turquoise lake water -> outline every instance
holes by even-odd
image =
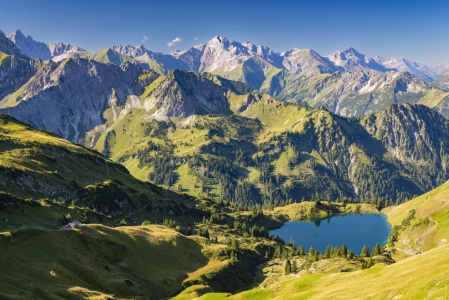
[[[364,214],[360,215],[352,215],[336,216],[313,223],[301,222],[288,222],[278,229],[270,231],[275,237],[278,235],[282,237],[287,245],[290,241],[292,236],[297,248],[302,245],[307,252],[312,244],[316,251],[317,250],[324,253],[328,244],[339,247],[344,243],[349,251],[351,248],[357,256],[360,253],[364,245],[368,245],[371,251],[377,242],[382,246],[387,243],[392,229],[384,214]]]

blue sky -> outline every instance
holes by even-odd
[[[266,45],[279,52],[294,48],[311,48],[323,55],[353,47],[366,55],[405,58],[433,66],[449,60],[449,1],[287,1],[133,1],[27,1],[15,0],[13,1],[0,1],[0,29],[8,34],[18,28],[36,40],[68,43],[82,47],[93,52],[111,46],[121,44],[139,45],[143,42],[147,49],[168,53],[174,49],[184,50],[196,44],[205,43],[217,35],[241,42],[249,41],[259,45]],[[167,44],[177,38],[181,41],[174,43],[171,47]]]

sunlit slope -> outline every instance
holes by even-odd
[[[388,220],[393,226],[398,225],[402,225],[399,231],[399,240],[396,242],[397,246],[405,250],[409,250],[418,252],[422,252],[447,243],[449,239],[449,182],[435,189],[399,206],[395,206],[387,208],[383,211],[388,215]],[[410,225],[404,224],[404,220],[409,216],[412,211],[415,211],[414,216],[410,221]]]
[[[127,215],[134,214],[138,211],[148,214],[158,206],[173,205],[177,202],[178,210],[183,208],[190,200],[186,197],[162,189],[149,183],[142,182],[130,175],[126,168],[107,159],[97,152],[91,150],[63,139],[52,133],[35,129],[7,115],[0,115],[0,191],[23,198],[41,199],[46,198],[69,202],[74,200],[78,206],[85,206],[107,215]]]
[[[238,294],[226,299],[349,299],[393,299],[442,299],[446,298],[449,281],[449,258],[447,254],[449,246],[445,245],[427,252],[426,254],[409,258],[392,265],[377,265],[369,269],[346,274],[325,275],[317,274],[298,279],[291,275],[292,279],[283,281],[263,289],[258,288]],[[223,294],[208,294],[200,299],[221,299],[227,296]]]
[[[205,239],[197,237],[189,238],[165,227],[152,225],[146,226],[110,228],[100,225],[87,225],[80,230],[74,231],[62,231],[34,229],[24,229],[10,233],[0,233],[0,243],[2,251],[0,262],[2,269],[9,271],[0,273],[0,299],[10,298],[73,299],[105,295],[129,299],[152,299],[173,293],[180,288],[183,280],[187,278],[188,274],[206,266],[209,262],[203,253]]]

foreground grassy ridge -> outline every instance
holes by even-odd
[[[389,222],[393,225],[403,225],[400,231],[398,242],[396,244],[397,248],[418,252],[422,252],[431,249],[448,242],[449,238],[449,221],[448,217],[449,211],[449,181],[441,186],[410,201],[399,206],[390,207],[383,210],[387,215]],[[410,221],[410,225],[404,225],[403,221],[407,218],[411,211],[415,211],[415,217]]]
[[[84,296],[91,296],[105,294],[121,298],[157,298],[172,293],[181,287],[181,282],[188,277],[188,274],[208,265],[209,260],[203,253],[209,243],[206,239],[198,237],[185,237],[175,231],[162,226],[145,226],[110,228],[100,225],[87,225],[80,230],[72,231],[58,231],[34,229],[24,229],[9,233],[0,233],[0,242],[2,253],[0,264],[7,272],[0,272],[0,298],[13,297],[33,297],[49,299],[80,299]]]
[[[429,251],[424,255],[411,257],[395,264],[386,266],[379,264],[369,269],[350,273],[343,273],[331,275],[325,275],[319,274],[306,276],[298,279],[291,274],[291,278],[264,289],[257,288],[250,291],[240,293],[227,298],[228,294],[207,294],[199,299],[329,299],[373,299],[394,299],[395,297],[403,299],[443,299],[447,293],[449,282],[449,258],[447,254],[449,246],[445,245]]]

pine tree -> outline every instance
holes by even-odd
[[[301,245],[299,249],[299,255],[304,256],[305,252],[304,249],[305,248]]]
[[[276,259],[278,256],[278,248],[276,247],[272,257],[272,259]]]
[[[364,245],[362,249],[361,254],[360,256],[363,257],[370,257],[370,251],[369,246]]]
[[[314,256],[315,252],[315,248],[314,250],[313,246],[311,246],[308,253],[310,257]]]
[[[291,272],[295,274],[297,273],[297,268],[296,261],[294,260],[292,260],[291,267]]]
[[[341,257],[346,257],[347,255],[347,249],[344,243],[340,248],[339,253]]]
[[[331,256],[333,257],[337,257],[338,255],[338,247],[332,247],[331,250]]]
[[[329,259],[330,257],[330,244],[329,244],[326,249],[324,256],[325,259]]]
[[[374,265],[374,262],[372,258],[371,258],[367,261],[364,260],[362,263],[361,269],[367,269]]]
[[[239,251],[239,243],[237,239],[233,238],[231,242],[231,249],[236,250],[234,251]]]
[[[314,254],[314,261],[318,261],[319,259],[319,253],[317,249]]]
[[[348,259],[351,260],[355,257],[354,256],[353,250],[350,250],[347,256]]]
[[[287,258],[285,265],[285,275],[287,275],[291,273],[291,264],[289,260]]]
[[[379,245],[377,242],[374,248],[373,247],[372,255],[375,256],[381,254],[381,250]]]
[[[282,256],[281,254],[282,259],[287,259],[288,255],[288,253],[287,249],[283,248],[282,249]]]
[[[235,260],[235,254],[234,250],[231,250],[230,259],[232,264]]]
[[[373,262],[372,256],[368,262],[368,266],[367,267],[369,268],[374,265],[374,260]]]

